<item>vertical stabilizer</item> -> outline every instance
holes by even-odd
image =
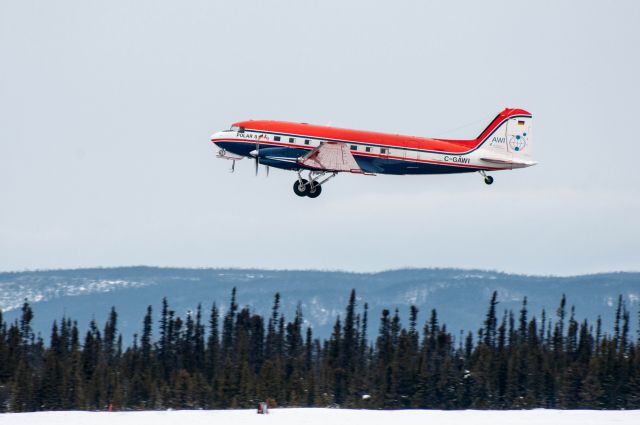
[[[528,166],[536,164],[533,159],[532,115],[528,112],[522,109],[506,109],[500,113],[482,133],[479,138],[482,144],[481,151],[483,160],[489,162],[507,164],[511,164],[513,169]]]

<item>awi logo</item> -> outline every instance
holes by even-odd
[[[528,140],[526,131],[521,135],[511,135],[511,136],[509,140],[509,146],[513,151],[518,152],[522,151],[526,148]]]
[[[496,137],[494,136],[491,141],[490,140],[489,146],[493,147],[496,146],[504,146],[504,145],[506,142],[506,137]]]

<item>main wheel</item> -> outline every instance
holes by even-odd
[[[305,179],[300,180],[302,181],[297,180],[294,182],[293,189],[296,195],[303,197],[308,195],[310,190],[310,185],[309,185],[307,180]]]
[[[322,190],[322,186],[320,184],[316,183],[314,183],[310,188],[308,193],[307,194],[308,197],[311,198],[316,198],[320,195]]]
[[[491,185],[492,184],[494,180],[493,177],[489,176],[485,176],[484,181],[487,185]]]

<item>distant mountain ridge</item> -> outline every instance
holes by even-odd
[[[370,337],[375,336],[382,308],[398,309],[405,322],[410,305],[415,304],[420,311],[419,322],[424,323],[433,308],[437,309],[440,321],[453,331],[475,331],[481,326],[491,293],[498,290],[498,312],[506,309],[519,310],[525,295],[528,299],[529,315],[539,317],[541,309],[545,308],[548,316],[554,315],[562,293],[566,294],[569,305],[576,305],[576,320],[588,319],[592,323],[601,315],[605,329],[611,328],[617,297],[621,295],[631,313],[634,333],[638,325],[638,311],[640,307],[640,273],[622,272],[565,277],[521,275],[479,270],[449,269],[404,269],[373,273],[358,273],[334,271],[314,271],[242,269],[192,269],[146,267],[130,267],[14,272],[0,273],[0,306],[7,321],[19,317],[21,303],[27,298],[35,311],[34,328],[48,338],[52,321],[64,315],[78,321],[83,330],[93,317],[101,328],[111,306],[115,306],[119,314],[119,324],[127,345],[135,332],[139,333],[146,306],[152,304],[155,313],[159,313],[160,301],[166,296],[172,309],[181,316],[201,303],[206,317],[213,302],[225,313],[232,287],[236,287],[240,307],[247,306],[261,314],[269,314],[276,291],[282,295],[282,310],[287,318],[291,318],[299,302],[306,321],[318,336],[328,336],[337,316],[343,314],[351,288],[356,289],[360,310],[365,302],[369,304]]]

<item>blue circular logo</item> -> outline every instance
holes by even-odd
[[[511,136],[509,141],[509,145],[512,150],[516,152],[519,152],[525,149],[527,144],[526,133],[521,134],[523,135],[513,135]]]

